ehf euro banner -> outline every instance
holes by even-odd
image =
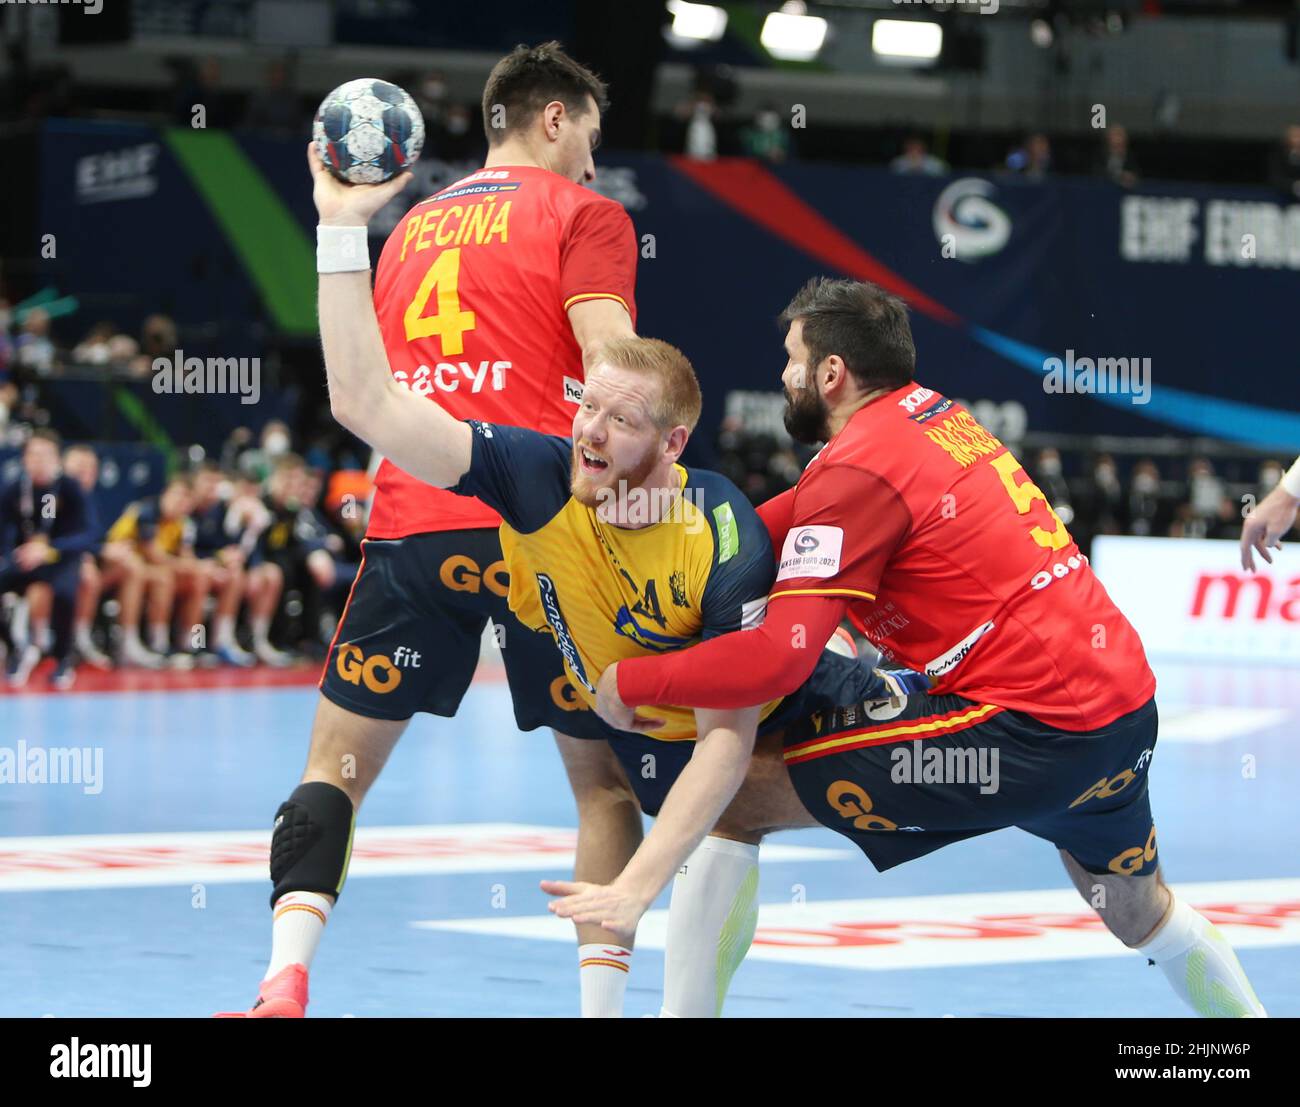
[[[1034,431],[1202,435],[1266,448],[1300,450],[1300,389],[1294,375],[1289,322],[1300,294],[1300,206],[1269,190],[1145,182],[1130,191],[1100,180],[1060,177],[1034,182],[998,173],[906,178],[883,169],[731,159],[707,160],[601,150],[594,187],[626,206],[637,231],[639,330],[681,346],[694,361],[704,386],[705,410],[696,446],[710,443],[730,395],[777,392],[784,357],[775,318],[805,280],[819,274],[872,280],[910,303],[920,382],[971,404],[988,402],[1016,412],[1015,425]],[[48,122],[41,146],[41,229],[59,239],[57,277],[63,293],[92,297],[134,329],[144,305],[162,305],[184,328],[243,321],[250,334],[311,336],[315,330],[312,208],[300,141],[254,135],[57,120]],[[481,163],[447,161],[427,147],[409,190],[375,220],[374,234],[396,227],[409,206],[473,173]],[[165,242],[168,249],[141,250],[140,242]],[[95,235],[79,233],[87,220],[95,220]]]
[[[1216,661],[1240,659],[1255,662],[1300,663],[1300,547],[1288,546],[1275,554],[1272,566],[1257,559],[1256,573],[1242,571],[1236,541],[1100,536],[1093,540],[1091,562],[1108,593],[1139,633],[1148,654],[1154,658],[1192,658]]]

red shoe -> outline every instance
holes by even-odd
[[[219,1018],[304,1018],[308,999],[308,976],[306,967],[298,962],[287,966],[275,975],[261,983],[257,1001],[248,1012],[222,1012],[213,1016]]]

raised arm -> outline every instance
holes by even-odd
[[[320,330],[332,412],[336,420],[412,476],[438,487],[454,486],[471,464],[471,429],[444,411],[439,405],[402,387],[392,376],[373,303],[365,231],[369,219],[407,184],[409,173],[379,185],[344,185],[327,171],[313,145],[308,147],[308,160],[314,180],[313,196],[320,218],[318,261]]]

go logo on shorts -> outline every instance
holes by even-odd
[[[483,586],[499,597],[506,597],[509,589],[509,575],[504,560],[497,560],[481,570],[479,564],[473,559],[464,555],[453,555],[443,562],[439,570],[439,580],[448,589],[478,594]]]
[[[1110,778],[1104,777],[1093,785],[1070,804],[1069,810],[1093,798],[1107,798],[1121,791],[1136,778],[1137,774],[1151,759],[1152,750],[1145,749],[1132,769],[1125,769],[1115,776]]]
[[[562,675],[553,680],[550,685],[550,694],[555,705],[565,711],[589,710],[588,706],[578,696],[572,684],[566,676]]]
[[[371,692],[382,695],[391,692],[401,684],[402,675],[388,656],[376,654],[367,658],[357,645],[346,643],[339,647],[336,663],[337,674],[344,680],[355,685],[363,685]]]
[[[840,780],[833,783],[827,790],[827,801],[832,808],[844,818],[853,820],[852,824],[855,829],[864,830],[897,830],[897,823],[876,814],[871,814],[873,804],[868,794],[859,786],[848,781]]]
[[[1132,847],[1123,851],[1114,857],[1108,864],[1108,869],[1112,872],[1124,875],[1130,875],[1136,873],[1156,858],[1156,834],[1154,824],[1144,847]]]

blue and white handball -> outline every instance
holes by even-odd
[[[336,177],[350,184],[371,184],[386,181],[409,168],[419,157],[425,137],[424,121],[419,109],[409,94],[397,85],[378,79],[362,78],[347,82],[330,92],[320,105],[313,124],[313,140],[325,164]]]

